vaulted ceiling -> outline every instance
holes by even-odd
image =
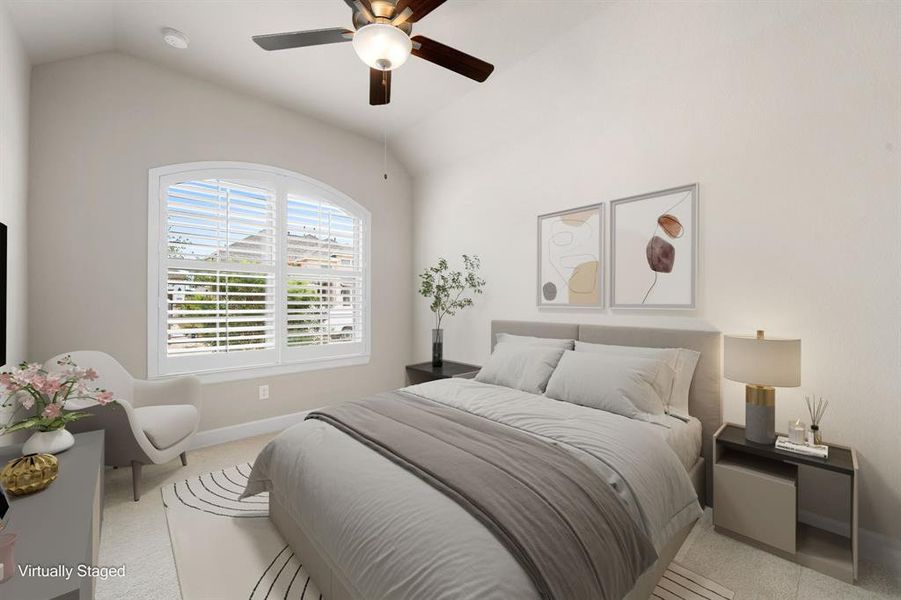
[[[266,53],[250,41],[255,34],[344,26],[351,27],[351,11],[342,0],[230,0],[135,1],[131,0],[6,0],[7,5],[33,65],[109,50],[117,50],[258,96],[372,138],[380,139],[386,122],[395,136],[401,138],[418,124],[486,86],[495,85],[513,65],[563,34],[566,28],[599,7],[598,3],[568,0],[550,1],[498,0],[449,0],[413,28],[417,32],[489,61],[497,67],[494,75],[482,85],[413,57],[393,75],[392,103],[387,107],[371,107],[368,102],[368,71],[348,43]],[[161,28],[174,27],[190,37],[188,50],[174,50],[162,41]]]

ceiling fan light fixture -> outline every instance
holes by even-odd
[[[403,30],[386,23],[371,23],[357,30],[353,38],[353,46],[356,53],[363,62],[372,68],[384,71],[394,70],[404,64],[411,54],[412,48],[412,42],[409,36]]]

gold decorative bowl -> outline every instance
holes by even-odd
[[[0,484],[11,495],[17,496],[30,494],[45,489],[56,479],[58,472],[58,461],[55,456],[48,454],[31,454],[9,461],[0,473]]]

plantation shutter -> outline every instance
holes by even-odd
[[[299,175],[262,165],[234,166],[229,163],[199,163],[151,169],[149,358],[149,376],[223,371],[309,362],[324,366],[367,363],[369,354],[368,258],[369,212],[338,191]],[[160,171],[157,188],[153,186],[155,171]]]
[[[363,343],[364,327],[364,286],[363,225],[360,219],[341,208],[315,197],[288,193],[286,204],[286,236],[285,243],[286,295],[285,342],[289,354],[328,355],[358,352]]]
[[[166,262],[166,353],[168,357],[198,357],[274,350],[276,343],[276,196],[273,190],[221,179],[180,182],[168,187],[166,195],[166,220],[168,255]],[[196,361],[201,367],[210,362]],[[234,358],[234,364],[245,362]]]

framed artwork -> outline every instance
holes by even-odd
[[[538,216],[538,282],[537,299],[539,307],[567,307],[602,308],[604,304],[603,248],[604,244],[604,213],[602,204],[588,206]]]
[[[697,241],[698,219],[698,184],[680,187],[622,199],[611,202],[611,308],[645,308],[694,309],[696,302]]]

